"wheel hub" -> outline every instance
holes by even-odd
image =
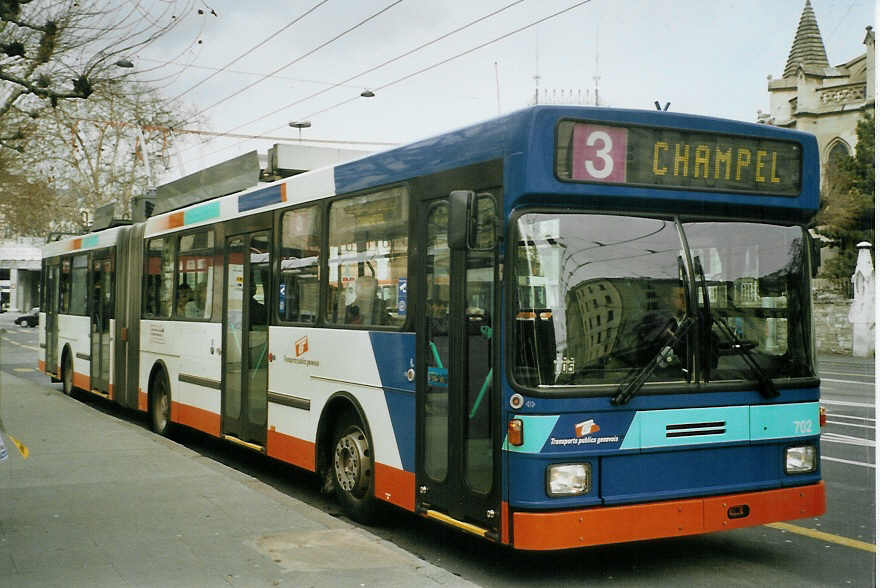
[[[360,430],[351,432],[339,439],[334,452],[334,468],[337,480],[342,490],[357,495],[362,494],[368,486],[370,474],[369,457],[369,447],[364,434]]]

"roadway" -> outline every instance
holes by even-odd
[[[591,583],[630,586],[656,585],[663,586],[875,586],[875,491],[876,455],[875,374],[873,361],[837,356],[824,356],[820,358],[823,398],[828,420],[821,437],[823,475],[827,488],[828,512],[821,517],[708,535],[617,545],[555,553],[522,553],[500,548],[401,511],[389,509],[383,522],[366,530],[463,579],[484,586],[580,586]],[[335,516],[342,517],[333,501],[321,494],[319,481],[311,475],[267,459],[254,459],[254,454],[191,431],[178,431],[173,439],[191,450],[243,472],[288,495]],[[35,392],[61,394],[58,386],[36,371],[37,329],[11,327],[0,322],[8,330],[0,335],[0,370],[30,381]],[[78,398],[94,408],[147,427],[146,419],[84,393]]]

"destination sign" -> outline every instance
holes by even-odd
[[[556,173],[561,180],[673,188],[687,190],[731,191],[783,196],[797,196],[800,192],[802,156],[800,145],[793,142],[656,127],[620,126],[578,121],[564,121],[559,124],[556,145]]]

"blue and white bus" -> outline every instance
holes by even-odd
[[[817,141],[810,135],[774,127],[663,112],[595,108],[538,106],[415,143],[150,217],[145,221],[50,243],[45,247],[40,366],[69,392],[77,387],[150,414],[157,433],[185,425],[319,474],[354,519],[369,520],[382,501],[518,549],[539,550],[688,535],[819,515],[826,509],[819,457],[820,412],[809,286],[816,259],[805,227],[819,207]]]

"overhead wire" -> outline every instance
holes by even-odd
[[[425,48],[499,14],[525,1],[526,0],[515,0],[515,1],[443,34],[402,53],[379,64],[371,67],[332,85],[320,91],[296,100],[261,116],[241,124],[226,131],[230,133],[269,117],[281,111],[314,98],[339,87],[346,87],[347,83],[416,53]],[[227,150],[242,143],[238,142],[222,149]],[[208,138],[202,145],[212,140]],[[189,146],[184,152],[194,148]],[[275,130],[283,127],[276,127]],[[210,153],[216,153],[220,150]]]
[[[373,90],[384,90],[416,76],[441,66],[519,33],[534,27],[591,2],[591,0],[581,0],[561,10],[515,29],[464,51],[408,74],[393,81],[374,88]],[[361,99],[358,95],[309,114],[301,118],[305,120]],[[228,133],[237,130],[243,126],[263,119],[285,109],[311,98],[311,96],[293,102],[264,116],[229,130]],[[233,148],[244,142],[240,141],[201,156],[206,157]],[[377,66],[349,78],[342,83],[347,82],[376,69],[381,66]],[[260,134],[268,134],[284,127],[284,124],[269,130],[260,132]],[[188,147],[181,152],[185,152],[193,148]],[[467,28],[470,24],[460,28]]]
[[[215,67],[202,65],[198,65],[194,63],[181,63],[174,61],[169,62],[157,59],[144,57],[138,57],[142,61],[147,61],[167,65],[175,65],[185,69],[199,69],[219,72],[223,72],[251,76],[261,76],[265,73],[233,69]],[[296,82],[326,86],[340,86],[329,81],[305,79],[289,76],[275,74],[270,77],[281,80],[287,80]],[[361,89],[359,86],[351,85],[345,87]]]
[[[266,44],[283,32],[289,29],[330,0],[322,0],[270,35],[207,77],[167,101],[172,102],[178,99],[192,91],[213,78],[220,73]]]
[[[396,0],[377,12],[345,30],[334,37],[303,54],[284,65],[261,77],[261,78],[203,109],[194,114],[187,122],[192,120],[207,111],[237,96],[261,83],[273,75],[310,56],[346,35],[386,12],[404,0]]]
[[[374,90],[382,91],[409,79],[436,68],[502,40],[554,18],[590,2],[592,0],[583,0],[566,8],[490,40],[469,49],[425,67],[397,79],[391,82],[375,87]],[[358,96],[343,101],[331,106],[309,114],[306,118],[310,118],[357,100]]]
[[[144,26],[138,31],[133,28],[141,23],[124,24],[134,12],[139,12],[143,20],[150,21],[144,17],[144,11],[139,1],[132,3],[132,10],[121,19],[113,24],[113,29],[116,33],[106,49],[98,51],[97,55],[101,56],[99,62],[117,55],[123,55],[135,47],[144,48],[157,40],[165,33],[179,26],[184,19],[178,19],[172,14],[172,21],[165,25],[153,26]],[[167,7],[158,15],[161,17],[171,12],[171,7]],[[128,46],[117,46],[117,38],[121,42],[128,42]],[[139,37],[147,33],[147,38],[140,41]],[[107,50],[112,47],[113,51]]]
[[[324,94],[338,87],[342,87],[349,82],[375,71],[411,55],[425,48],[488,19],[525,1],[526,0],[517,0],[483,16],[471,21],[444,34],[404,52],[377,65],[362,71],[325,89],[293,101],[259,117],[241,124],[229,130],[229,132],[235,131],[245,126],[253,124],[289,108]]]

